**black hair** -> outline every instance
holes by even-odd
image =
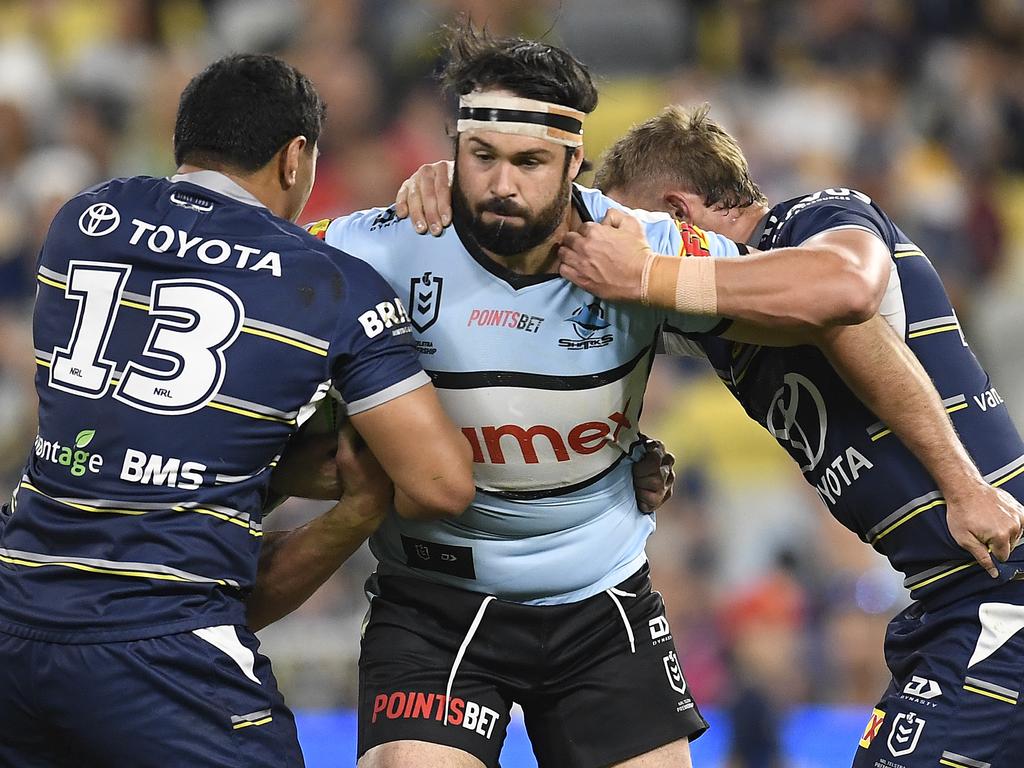
[[[309,79],[299,71],[276,57],[260,54],[238,54],[225,57],[210,65],[188,83],[181,95],[174,129],[174,157],[178,166],[186,163],[203,167],[228,167],[250,173],[266,165],[283,146],[297,136],[306,136],[306,150],[311,152],[319,137],[325,114],[325,105]]]
[[[448,28],[448,61],[441,73],[441,79],[447,91],[457,97],[477,89],[488,88],[506,89],[520,97],[546,101],[588,113],[595,109],[599,97],[588,68],[565,50],[542,42],[520,38],[492,38],[484,31],[478,31],[468,24]]]

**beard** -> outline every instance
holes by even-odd
[[[570,196],[571,184],[567,170],[563,174],[559,191],[549,203],[534,215],[530,209],[511,199],[493,197],[472,206],[459,185],[458,168],[456,164],[452,188],[453,219],[466,227],[480,246],[489,252],[502,256],[511,256],[528,251],[542,243],[552,235],[564,216]],[[523,218],[523,224],[512,223],[507,219],[487,222],[482,217],[485,212]]]

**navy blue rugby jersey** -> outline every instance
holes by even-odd
[[[779,349],[737,343],[705,336],[695,342],[751,418],[764,425],[799,464],[805,477],[836,518],[884,555],[906,576],[905,583],[914,598],[936,603],[991,586],[994,582],[952,538],[947,527],[945,502],[934,480],[895,436],[857,398],[815,347]],[[797,245],[826,230],[860,228],[883,240],[892,255],[891,276],[880,311],[903,338],[931,376],[963,442],[988,481],[1024,499],[1024,444],[1009,416],[1003,400],[968,345],[942,283],[926,256],[867,195],[849,189],[828,189],[774,206],[750,244],[764,249]],[[1001,569],[1002,581],[1024,569],[1024,548],[1019,548]],[[667,349],[679,352],[678,337],[665,336]]]
[[[290,437],[333,387],[351,414],[364,411],[428,383],[413,347],[407,313],[395,293],[371,267],[338,251],[274,215],[224,175],[205,171],[164,179],[142,177],[110,181],[69,201],[55,217],[40,256],[34,334],[39,406],[39,432],[7,515],[0,519],[0,631],[36,638],[75,641],[125,640],[221,624],[244,623],[244,598],[254,582],[269,475]]]

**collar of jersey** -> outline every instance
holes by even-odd
[[[242,203],[258,207],[265,208],[266,206],[250,193],[224,174],[213,170],[201,170],[188,173],[178,174],[168,178],[171,183],[186,182],[209,190]]]
[[[468,229],[463,226],[456,220],[453,225],[463,245],[474,260],[482,267],[496,277],[507,283],[516,290],[535,285],[555,279],[560,279],[560,275],[556,273],[533,274],[527,275],[516,273],[502,266],[489,257],[482,249]],[[574,184],[572,188],[572,204],[584,222],[592,222],[593,218],[586,206],[578,187]]]
[[[745,244],[751,247],[760,248],[760,244],[766,230],[771,212],[771,211],[763,215],[749,237]]]

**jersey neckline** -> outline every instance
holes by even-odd
[[[471,257],[482,267],[494,276],[510,285],[513,289],[517,290],[557,279],[562,279],[559,273],[548,273],[525,275],[516,273],[497,263],[487,255],[468,229],[456,219],[453,223],[453,227],[462,244]],[[584,222],[593,222],[593,218],[586,206],[578,187],[574,183],[572,186],[571,203]]]

